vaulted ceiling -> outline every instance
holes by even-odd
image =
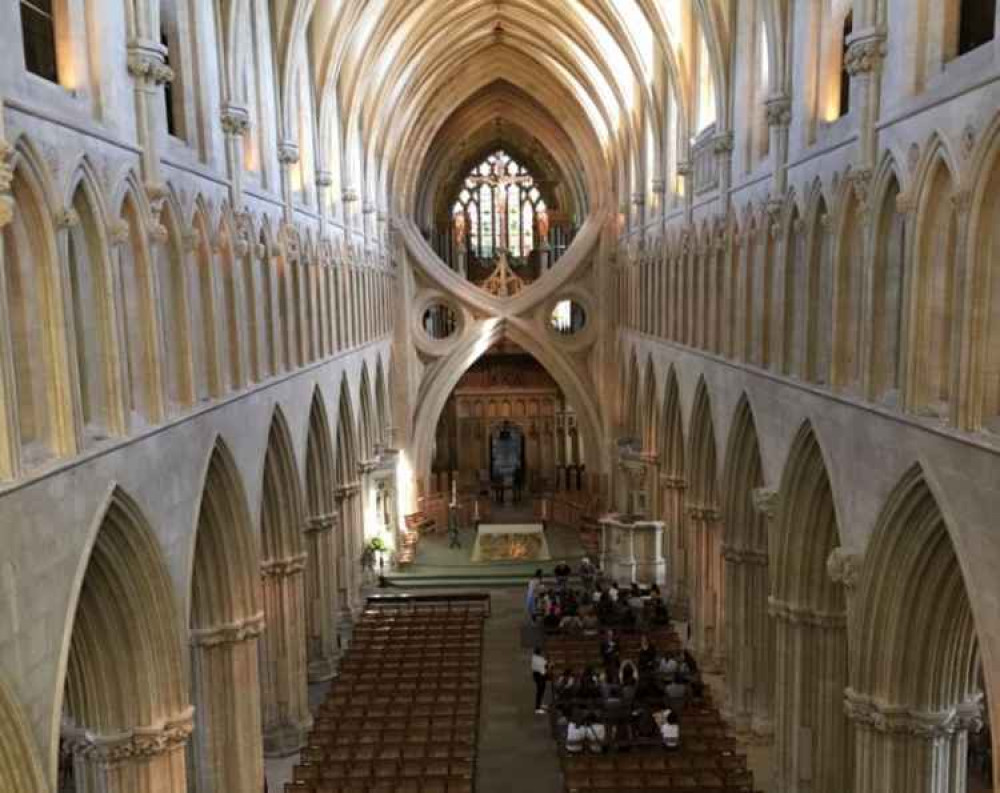
[[[668,95],[683,119],[689,106],[691,49],[702,29],[718,86],[725,84],[729,33],[726,0],[274,0],[272,10],[279,43],[279,66],[286,75],[300,67],[292,62],[306,53],[320,108],[321,147],[341,152],[344,184],[390,203],[394,212],[426,217],[434,210],[426,187],[428,178],[448,180],[449,171],[440,164],[452,147],[467,154],[490,135],[484,131],[499,117],[560,169],[563,184],[575,202],[597,206],[619,199],[651,138],[662,147],[661,119]]]

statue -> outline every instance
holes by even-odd
[[[464,211],[459,211],[454,214],[453,219],[453,238],[456,249],[461,251],[465,249],[466,235],[466,216]]]
[[[546,209],[539,209],[537,216],[538,232],[539,239],[544,243],[548,241],[548,238],[550,226],[550,221],[548,213]]]

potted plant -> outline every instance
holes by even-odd
[[[384,541],[379,537],[374,537],[363,547],[361,558],[361,564],[364,571],[373,574],[376,566],[376,561],[378,564],[380,579],[380,586],[384,584],[382,573],[384,566],[384,554],[388,549]]]

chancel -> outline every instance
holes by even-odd
[[[1000,18],[994,0],[0,0],[0,385],[0,793],[639,793],[983,793],[1000,790],[992,725],[1000,714]]]

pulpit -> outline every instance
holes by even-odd
[[[599,522],[601,527],[600,565],[607,575],[619,582],[657,583],[663,589],[667,584],[667,561],[664,555],[664,523],[619,513],[613,513],[603,517]]]

